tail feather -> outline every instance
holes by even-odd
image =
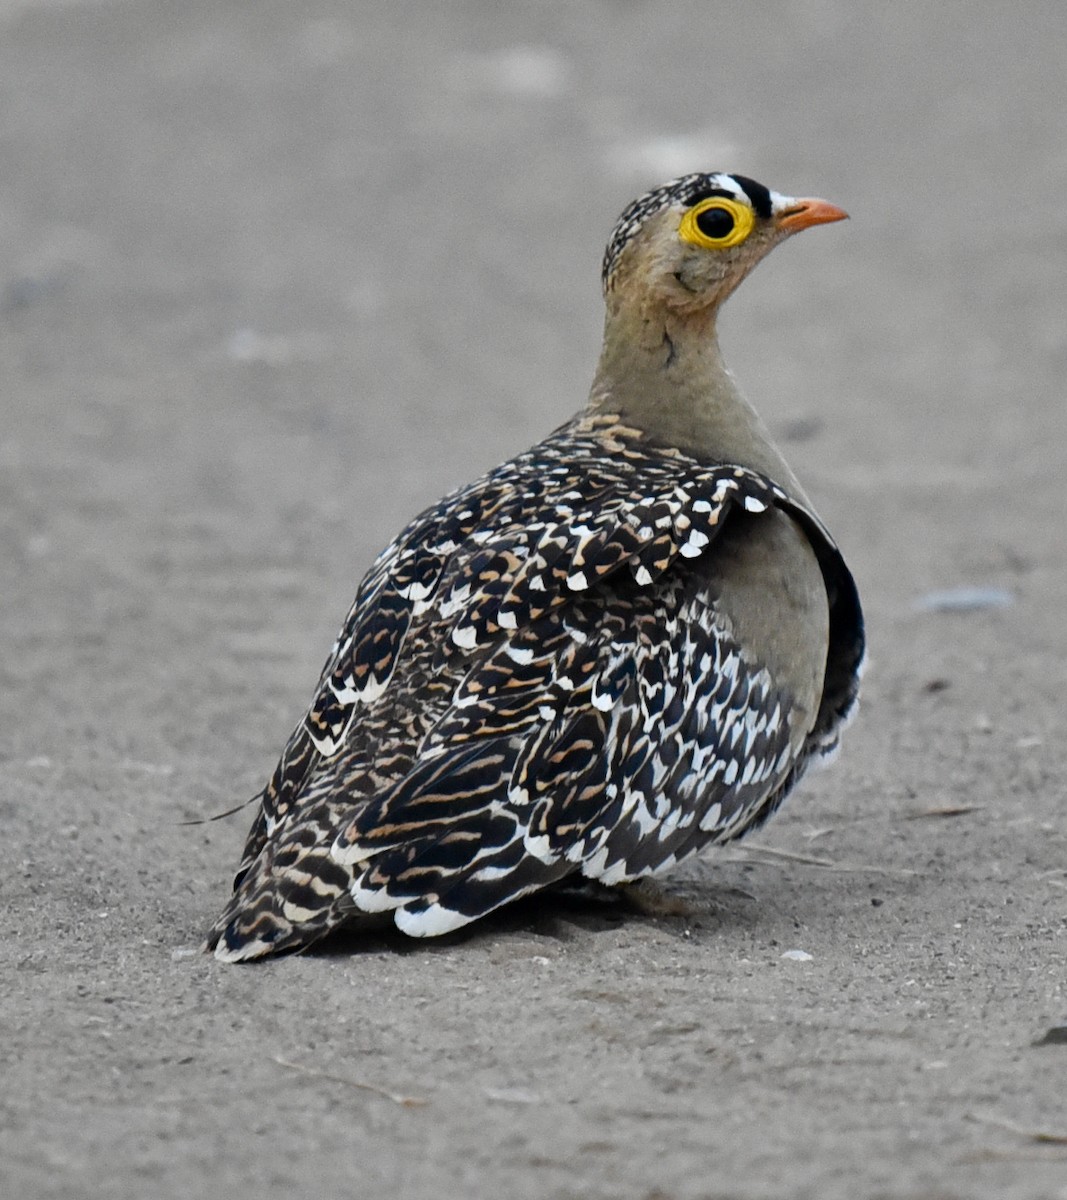
[[[328,845],[313,847],[276,847],[268,843],[249,869],[207,936],[203,949],[224,962],[244,961],[305,947],[351,919],[356,911],[350,892],[353,877],[350,869],[331,858]]]

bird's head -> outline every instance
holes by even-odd
[[[628,295],[638,295],[644,303],[659,303],[680,314],[714,311],[774,246],[804,228],[847,218],[845,211],[822,199],[785,197],[742,175],[703,173],[686,175],[649,192],[632,202],[619,217],[604,255],[602,280],[609,309]]]

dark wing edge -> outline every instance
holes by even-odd
[[[858,706],[860,687],[866,659],[866,636],[865,623],[856,583],[836,543],[820,520],[810,511],[791,501],[780,502],[780,507],[798,522],[808,538],[823,574],[830,608],[829,639],[826,674],[822,699],[816,720],[808,739],[809,754],[815,758],[828,761],[837,753],[841,734],[854,717]]]

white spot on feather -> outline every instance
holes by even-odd
[[[587,859],[582,866],[582,874],[590,878],[600,878],[605,867],[608,855],[608,849],[603,845],[597,852]],[[571,858],[570,853],[567,858]]]
[[[425,599],[429,594],[431,590],[431,585],[417,582],[414,582],[407,587],[399,590],[400,596],[413,602],[417,602]]]
[[[274,947],[271,942],[258,938],[251,940],[235,948],[230,948],[227,944],[225,938],[220,938],[214,952],[214,957],[218,960],[224,962],[236,962],[250,960],[264,955],[271,952]]]
[[[439,611],[442,618],[447,619],[454,615],[465,605],[471,595],[471,585],[468,583],[453,589],[448,599],[441,604]]]
[[[358,842],[351,843],[346,840],[344,834],[340,834],[334,841],[330,849],[330,857],[336,862],[347,866],[357,865],[370,859],[372,851],[368,851],[362,843]],[[359,881],[352,885],[352,898],[357,899],[355,889]]]
[[[659,822],[649,810],[646,804],[643,800],[635,808],[631,818],[637,825],[640,837],[643,839],[656,830]]]
[[[394,918],[397,928],[406,935],[413,937],[437,937],[453,931],[471,922],[474,918],[432,903],[424,910],[412,912],[403,907],[397,908]]]
[[[462,649],[474,649],[477,645],[477,633],[474,627],[469,625],[456,627],[452,632],[451,639],[456,646]]]
[[[336,752],[339,744],[331,737],[327,735],[319,737],[308,728],[310,738],[319,754],[326,758],[332,757]]]
[[[524,847],[529,854],[540,861],[546,863],[551,863],[557,860],[558,856],[551,848],[548,836],[544,834],[534,835],[527,833],[524,839]]]
[[[284,900],[282,907],[282,913],[286,920],[293,924],[297,924],[309,921],[318,915],[316,910],[308,909],[292,902],[288,900]]]
[[[599,873],[597,877],[601,883],[609,886],[628,881],[633,877],[627,870],[625,859],[616,863]]]
[[[472,872],[468,878],[472,881],[485,882],[490,882],[507,877],[513,873],[514,869],[511,865],[487,865]]]
[[[350,887],[350,894],[358,909],[363,912],[370,913],[386,912],[397,908],[403,901],[390,895],[384,887],[363,886],[365,875],[361,875]]]
[[[357,687],[352,680],[346,680],[345,685],[339,688],[331,688],[339,703],[344,704],[361,703],[366,705],[374,702],[384,693],[388,685],[389,679],[378,679],[373,677],[361,687]]]
[[[700,822],[700,826],[707,834],[713,829],[717,829],[721,820],[723,820],[723,806],[716,799],[715,802],[701,818]]]

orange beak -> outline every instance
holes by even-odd
[[[796,232],[816,225],[848,219],[848,215],[843,209],[824,200],[815,198],[804,198],[797,200],[776,218],[776,225],[791,232]]]

